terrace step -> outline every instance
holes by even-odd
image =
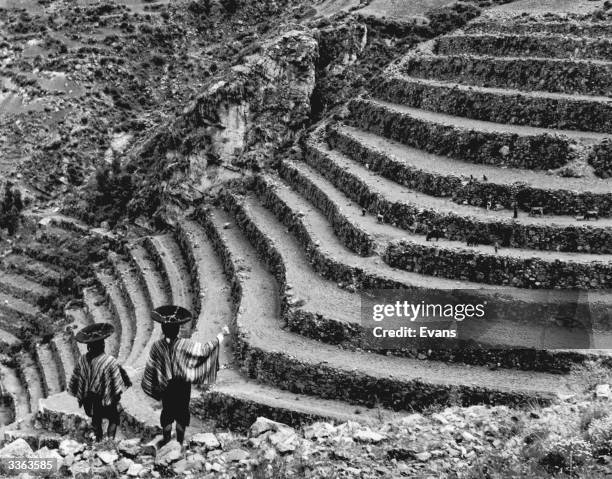
[[[282,162],[280,173],[305,199],[287,188],[274,189],[281,185],[270,178],[264,179],[265,188],[273,191],[273,195],[280,199],[283,206],[297,214],[314,205],[326,212],[330,221],[338,219],[339,223],[335,230],[345,232],[344,238],[359,238],[365,236],[372,238],[377,245],[374,249],[392,266],[424,274],[491,284],[510,285],[524,288],[601,289],[612,287],[612,255],[601,255],[544,251],[516,248],[503,248],[496,254],[491,247],[477,246],[467,246],[463,243],[442,238],[434,243],[422,235],[416,234],[385,224],[380,224],[375,216],[362,214],[362,209],[349,198],[337,190],[332,184],[306,165],[292,162]],[[350,248],[357,252],[361,248]]]
[[[28,418],[16,424],[8,425],[3,432],[3,439],[7,444],[21,438],[26,441],[35,452],[44,447],[51,449],[58,449],[61,442],[65,437],[56,433],[48,431],[42,431],[34,424],[32,424],[33,417],[31,414]]]
[[[176,232],[177,240],[183,251],[192,276],[192,282],[195,286],[193,295],[195,300],[194,309],[199,313],[192,332],[192,339],[202,342],[208,341],[215,337],[224,325],[228,324],[232,314],[232,308],[229,287],[223,273],[223,267],[210,242],[206,240],[205,232],[197,222],[190,220],[182,220],[177,223]],[[222,347],[220,355],[220,363],[228,362],[232,355]]]
[[[17,421],[21,418],[25,418],[30,412],[30,404],[27,391],[20,379],[17,370],[0,363],[0,382],[2,389],[2,393],[10,395],[13,399],[14,420]]]
[[[45,398],[45,389],[44,380],[34,360],[29,354],[23,352],[18,355],[18,364],[17,366],[21,383],[24,387],[29,402],[30,412],[35,413],[38,409],[40,399]]]
[[[129,337],[126,339],[123,338],[122,324],[118,322],[116,317],[107,305],[107,300],[93,288],[85,288],[83,291],[83,298],[86,306],[88,322],[93,323],[103,322],[113,324],[115,328],[115,333],[106,340],[106,350],[113,356],[118,357],[119,351],[122,346],[122,342],[128,343],[123,345],[124,352],[129,346]],[[86,352],[85,346],[79,343],[79,347],[82,353]]]
[[[272,388],[241,376],[237,370],[222,368],[212,389],[206,392],[192,397],[191,405],[192,413],[203,419],[215,421],[217,427],[228,427],[234,429],[246,430],[258,416],[263,416],[295,426],[299,426],[318,420],[333,420],[338,422],[348,420],[371,423],[377,423],[379,415],[387,417],[394,413],[387,410],[347,410],[346,405],[340,402],[316,398]],[[204,229],[197,222],[190,220],[180,220],[177,225],[177,239],[184,251],[192,272],[196,273],[202,300],[197,328],[192,337],[199,341],[208,340],[216,334],[223,325],[229,323],[232,317],[231,304],[231,292],[223,273],[223,265],[206,236]],[[220,352],[220,363],[224,363],[232,357],[226,340]]]
[[[119,325],[120,336],[119,337],[119,350],[117,354],[117,358],[121,364],[127,359],[131,352],[135,337],[135,326],[130,315],[129,307],[124,297],[119,281],[112,275],[97,271],[96,276],[98,282],[102,287],[105,292],[108,308],[111,312],[115,326]]]
[[[0,352],[7,354],[11,354],[15,350],[21,346],[21,341],[13,334],[3,329],[0,329]],[[0,312],[0,322],[7,323],[5,322],[10,322],[10,319],[5,317]]]
[[[537,91],[526,92],[515,89],[490,88],[430,79],[416,78],[397,73],[387,76],[376,90],[376,96],[380,99],[416,108],[485,121],[545,128],[612,133],[612,102],[609,97],[578,95]]]
[[[164,276],[166,281],[169,285],[173,304],[185,307],[189,309],[193,303],[189,283],[185,279],[190,277],[188,269],[182,259],[179,246],[170,234],[166,235],[147,237],[144,244],[153,259]]]
[[[298,428],[317,421],[330,421],[336,423],[352,421],[375,426],[398,416],[400,414],[383,408],[370,409],[359,407],[350,407],[344,402],[320,398],[274,388],[245,378],[232,368],[219,371],[218,379],[213,389],[192,400],[191,407],[192,413],[203,419],[214,421],[217,427],[246,431],[258,417],[262,416]]]
[[[129,316],[124,319],[124,322],[130,321],[133,331],[133,340],[130,352],[126,360],[126,364],[133,364],[140,356],[145,351],[145,347],[148,343],[153,330],[153,323],[150,317],[151,310],[146,290],[141,283],[138,275],[133,266],[119,258],[118,255],[112,253],[108,256],[113,266],[114,274],[121,290],[124,302],[129,312]]]
[[[555,251],[586,252],[605,254],[612,254],[612,218],[602,218],[595,226],[579,225],[573,216],[529,216],[521,215],[515,220],[510,210],[495,211],[469,205],[458,204],[448,199],[430,196],[412,191],[371,171],[337,151],[311,140],[307,145],[306,162],[320,173],[336,187],[369,212],[375,214],[383,214],[385,222],[416,233],[426,234],[430,226],[442,230],[447,229],[446,237],[452,240],[465,241],[469,235],[478,235],[480,244],[492,244],[499,239],[502,246]]]
[[[132,244],[128,247],[131,263],[135,266],[139,276],[140,280],[143,285],[151,307],[155,308],[169,303],[170,299],[163,279],[160,275],[154,262],[149,256],[145,248],[139,244]]]
[[[58,394],[55,394],[40,400],[40,406],[35,417],[44,430],[51,431],[62,435],[84,439],[87,433],[90,429],[91,420],[87,416],[82,408],[78,407],[77,399],[65,391]]]
[[[469,23],[463,30],[467,33],[489,33],[512,34],[520,35],[525,34],[542,33],[566,35],[572,35],[581,37],[602,38],[607,38],[612,36],[612,25],[607,22],[563,21],[546,21],[541,18],[528,18],[515,20],[503,21],[487,19],[477,19]]]
[[[70,334],[66,333],[56,333],[50,343],[53,354],[53,360],[57,367],[59,374],[60,390],[66,390],[75,367],[77,360],[74,341]]]
[[[507,209],[512,209],[512,203],[516,199],[519,208],[527,212],[531,206],[543,206],[548,214],[563,215],[576,215],[588,210],[598,209],[600,217],[612,216],[612,181],[593,178],[564,178],[542,172],[512,168],[502,168],[486,165],[479,165],[425,152],[361,129],[345,126],[338,126],[328,130],[326,138],[328,145],[353,159],[370,170],[411,189],[433,196],[450,197],[456,202],[485,206],[489,197]]]
[[[49,344],[38,344],[36,347],[36,364],[43,382],[43,397],[59,393],[62,389],[62,381],[60,373],[58,369],[52,349]]]
[[[605,134],[590,132],[579,132],[568,130],[554,130],[516,125],[508,125],[464,118],[409,107],[378,100],[368,100],[359,99],[350,101],[349,106],[351,113],[350,124],[428,152],[451,157],[479,164],[487,164],[538,170],[557,168],[579,158],[581,150],[602,144],[606,138]]]
[[[244,199],[244,205],[238,205],[234,196],[227,196],[228,204],[253,235],[248,238],[259,245],[268,244],[264,254],[260,245],[260,252],[270,258],[280,253],[282,262],[271,266],[285,271],[291,288],[292,303],[306,304],[294,313],[286,309],[284,317],[290,330],[325,342],[342,343],[369,349],[364,327],[360,320],[360,306],[354,295],[336,287],[346,283],[351,291],[369,289],[405,289],[416,292],[419,301],[430,291],[460,291],[473,303],[505,304],[508,312],[461,324],[459,330],[461,340],[474,340],[495,350],[487,349],[455,352],[451,361],[486,365],[496,357],[496,361],[509,367],[543,370],[567,370],[572,363],[597,354],[594,350],[567,354],[532,353],[545,347],[542,338],[546,337],[548,346],[555,349],[570,348],[609,348],[612,343],[612,335],[602,331],[594,332],[599,321],[605,324],[611,296],[605,293],[589,296],[592,306],[591,317],[593,324],[588,331],[592,336],[587,345],[578,331],[555,324],[530,319],[540,307],[560,307],[567,298],[549,296],[551,291],[541,291],[534,295],[523,289],[507,287],[492,288],[467,281],[455,281],[400,271],[387,266],[375,257],[366,258],[355,255],[340,242],[324,215],[306,204],[297,212],[287,207],[282,199],[292,195],[287,189],[277,188],[274,192],[262,190],[261,185],[259,189],[266,207],[250,198]],[[426,353],[432,359],[450,360],[448,351],[435,351]],[[309,279],[303,275],[311,268],[329,281],[315,275]],[[324,292],[320,298],[312,299],[306,291]],[[294,233],[298,241],[286,236],[284,227]],[[266,208],[270,208],[283,224],[279,224]],[[501,345],[503,350],[511,347],[522,351],[498,351]],[[272,247],[267,242],[269,237],[276,240]],[[594,304],[602,305],[598,311]],[[373,233],[373,237],[384,236]]]
[[[405,57],[397,71],[416,77],[459,82],[471,84],[476,86],[508,88],[531,91],[542,91],[606,96],[612,94],[612,63],[600,60],[587,60],[522,57],[499,57],[468,55],[423,55]]]
[[[33,321],[40,312],[35,306],[14,296],[8,295],[0,292],[0,328],[1,328],[15,335],[19,335],[20,327],[27,322]]]
[[[522,34],[467,33],[457,33],[438,38],[436,42],[435,53],[445,55],[466,54],[517,57],[521,56],[547,58],[566,58],[612,60],[612,42],[607,38],[594,38],[560,35]]]
[[[7,271],[12,271],[24,276],[37,283],[47,286],[56,286],[59,282],[63,272],[55,267],[48,264],[33,260],[25,256],[16,254],[10,254],[0,260],[3,269]]]
[[[3,271],[0,271],[0,291],[24,300],[34,305],[41,298],[46,297],[52,294],[52,290],[51,289],[24,277],[24,276]]]
[[[203,215],[201,220],[218,253],[222,256],[227,273],[240,292],[241,305],[233,333],[237,351],[236,356],[249,376],[287,390],[364,405],[372,405],[376,396],[381,405],[397,410],[418,409],[436,404],[442,406],[447,403],[449,393],[456,395],[463,404],[488,403],[522,404],[529,399],[546,403],[565,389],[558,375],[505,370],[491,371],[485,368],[453,365],[357,352],[350,352],[287,332],[281,328],[278,315],[279,308],[278,285],[257,257],[256,252],[241,233],[230,215],[215,209]],[[281,280],[281,292],[285,290],[283,272],[271,264]],[[319,296],[315,290],[306,290],[314,298]],[[336,302],[329,300],[328,306]],[[244,227],[251,229],[245,222]]]

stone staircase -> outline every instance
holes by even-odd
[[[107,347],[129,371],[135,384],[123,397],[123,433],[151,436],[158,432],[159,406],[144,395],[139,386],[148,351],[160,332],[150,320],[150,309],[170,301],[194,310],[197,319],[181,333],[206,342],[227,324],[232,331],[232,342],[223,346],[218,381],[212,389],[192,392],[193,432],[212,419],[218,426],[245,429],[260,415],[296,426],[316,420],[376,422],[415,410],[429,410],[453,404],[543,405],[572,393],[567,372],[572,365],[593,357],[607,359],[612,335],[605,330],[612,278],[612,180],[606,178],[611,160],[606,148],[612,131],[610,106],[610,44],[594,38],[608,26],[585,21],[504,22],[482,19],[409,55],[388,70],[372,97],[351,100],[344,121],[321,124],[304,143],[304,161],[281,160],[276,174],[265,173],[245,182],[243,194],[229,188],[221,194],[217,205],[198,209],[195,214],[177,220],[174,231],[138,238],[108,254],[110,267],[97,266],[95,285],[84,290],[83,307],[66,310],[75,325],[38,348],[35,357],[21,356],[17,370],[1,367],[3,389],[14,397],[16,419],[36,412],[38,424],[47,431],[69,434],[81,433],[90,423],[64,389],[79,352],[71,332],[91,321],[112,322],[117,328]],[[474,292],[474,298],[503,298],[514,312],[487,324],[466,322],[462,333],[488,347],[466,351],[369,351],[360,320],[360,291],[379,288],[418,290],[460,289]],[[545,324],[525,314],[559,288],[578,288],[588,294],[595,324],[603,328],[593,337],[594,350],[574,350],[574,331],[565,324]],[[17,257],[4,258],[14,271],[41,285],[31,290],[24,281],[0,289],[0,295],[17,295],[13,301],[0,301],[0,314],[30,314],[16,290],[42,294],[58,280],[38,253],[39,266],[27,265]],[[85,231],[77,222],[56,217],[51,234],[61,237],[63,231]],[[560,346],[554,351],[540,350],[536,339],[546,332]],[[557,174],[569,165],[580,165],[587,175],[579,178]],[[440,241],[427,241],[425,235],[431,227],[446,231]],[[599,220],[576,220],[585,211],[598,209]],[[544,215],[530,215],[531,207],[543,207]],[[476,236],[480,245],[465,246],[469,237]],[[512,202],[518,203],[519,217],[513,218]]]

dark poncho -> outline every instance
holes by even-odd
[[[68,391],[77,398],[80,404],[83,404],[88,395],[93,394],[100,396],[101,400],[102,406],[108,406],[118,401],[121,395],[128,386],[124,381],[118,362],[114,357],[106,354],[101,354],[90,360],[87,355],[82,355],[76,365],[68,386]]]
[[[141,384],[144,392],[156,400],[160,400],[170,380],[174,378],[183,380],[186,382],[196,384],[214,384],[219,366],[219,340],[215,340],[204,344],[187,339],[177,339],[169,342],[166,338],[156,341],[152,346]]]

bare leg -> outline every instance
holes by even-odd
[[[170,423],[170,424],[163,427],[163,437],[164,443],[168,443],[171,439],[172,429],[172,423]]]
[[[92,418],[92,427],[93,425],[96,441],[101,441],[103,436],[102,425],[102,419],[98,414],[94,414]]]
[[[107,430],[107,434],[108,438],[114,440],[116,435],[118,424],[117,422],[111,421],[109,419],[109,422]]]
[[[176,425],[176,438],[178,442],[182,445],[184,441],[185,435],[186,426],[177,422]]]

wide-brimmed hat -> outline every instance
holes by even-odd
[[[164,324],[175,324],[179,325],[191,321],[193,317],[192,313],[184,307],[173,305],[165,305],[151,310],[151,318],[155,321]]]
[[[85,327],[76,334],[75,337],[76,341],[80,343],[91,343],[104,340],[110,336],[114,333],[114,326],[109,323],[95,323]]]

